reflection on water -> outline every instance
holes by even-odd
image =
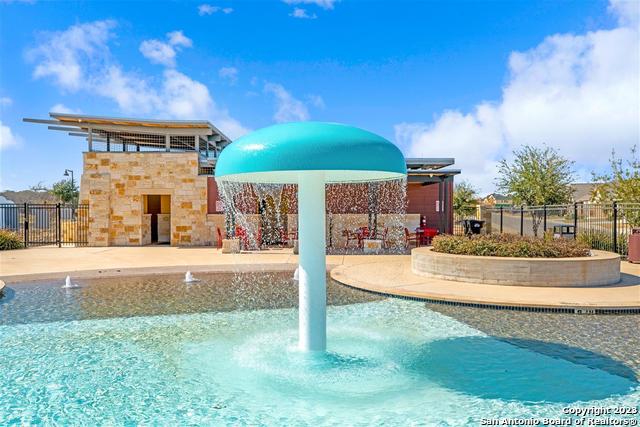
[[[567,403],[603,399],[616,394],[623,394],[638,383],[632,371],[620,363],[598,354],[588,353],[588,359],[579,364],[571,363],[577,360],[571,356],[582,355],[589,352],[565,346],[531,341],[518,347],[490,337],[468,336],[435,341],[421,346],[412,356],[410,364],[425,377],[432,378],[447,388],[487,399],[499,399],[538,402],[556,402]],[[524,351],[541,344],[555,355],[556,363],[550,363],[541,353],[533,351]],[[473,375],[469,375],[469,368],[473,366]],[[628,375],[623,377],[620,373]]]
[[[427,308],[462,322],[489,335],[496,337],[513,345],[553,357],[568,359],[575,363],[581,363],[607,370],[613,370],[616,374],[628,377],[634,376],[627,368],[620,372],[620,365],[611,366],[593,358],[592,354],[602,354],[629,367],[634,372],[636,378],[640,378],[640,315],[635,314],[621,315],[579,315],[563,313],[539,313],[504,310],[481,309],[470,307],[435,304],[427,304]],[[572,351],[562,351],[562,346],[570,347]]]
[[[222,311],[260,309],[289,308],[297,307],[298,299],[297,283],[292,280],[293,272],[261,272],[257,273],[234,273],[198,274],[199,282],[185,283],[183,275],[155,275],[90,279],[73,279],[81,287],[72,289],[62,289],[62,283],[40,282],[17,284],[9,287],[4,298],[0,298],[0,324],[7,324],[119,317],[160,315]],[[328,304],[338,305],[379,300],[379,297],[341,286],[328,279]]]

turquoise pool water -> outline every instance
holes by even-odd
[[[635,367],[614,358],[583,349],[531,339],[514,341],[494,337],[418,302],[376,298],[330,286],[333,304],[328,311],[328,354],[313,357],[296,351],[297,315],[290,293],[295,287],[282,277],[250,287],[247,281],[235,287],[220,284],[220,278],[208,278],[188,288],[177,277],[85,281],[79,290],[65,291],[49,284],[13,285],[0,305],[0,424],[87,425],[135,425],[477,425],[482,418],[561,418],[564,406],[640,406],[640,390]],[[165,304],[139,301],[141,293],[165,296]],[[237,288],[248,290],[243,303],[235,308],[230,301],[243,299]],[[50,310],[42,310],[42,299],[50,301]],[[270,296],[278,301],[262,307]],[[233,298],[223,299],[235,288]],[[62,314],[49,313],[57,308]]]

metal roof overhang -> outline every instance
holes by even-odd
[[[461,170],[457,169],[421,169],[417,170],[408,170],[407,183],[413,183],[424,184],[437,183],[441,182],[445,179],[452,177],[461,173]]]
[[[53,119],[41,119],[23,118],[24,122],[43,124],[48,124],[50,130],[65,131],[74,136],[87,137],[91,133],[93,139],[97,141],[103,140],[107,134],[115,135],[130,144],[150,145],[145,138],[138,137],[134,134],[149,135],[194,136],[200,136],[213,146],[223,147],[232,141],[208,121],[166,120],[158,120],[127,118],[119,118],[58,113],[52,112],[48,114]]]
[[[432,170],[441,169],[452,165],[456,162],[454,158],[406,158],[407,169],[409,173],[413,170],[417,171],[424,170]]]

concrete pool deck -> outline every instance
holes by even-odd
[[[63,278],[67,275],[82,277],[106,276],[134,274],[186,272],[228,271],[256,269],[265,270],[294,270],[298,263],[298,256],[293,254],[290,248],[274,249],[236,254],[222,254],[219,248],[205,247],[142,246],[144,247],[82,247],[74,248],[40,247],[0,252],[0,278],[6,282],[11,282],[52,278]],[[327,255],[327,264],[331,266],[370,263],[383,261],[399,261],[409,256],[399,255]]]
[[[410,255],[327,255],[327,263],[334,267],[330,273],[333,279],[348,286],[385,295],[408,297],[433,301],[445,301],[470,304],[519,307],[606,309],[640,309],[640,266],[623,261],[621,269],[623,274],[622,282],[614,285],[591,288],[576,288],[505,286],[455,282],[418,276],[411,273]],[[187,270],[194,272],[206,272],[248,270],[294,270],[299,258],[289,249],[280,249],[238,254],[222,254],[219,249],[208,247],[195,247],[147,246],[143,247],[94,247],[72,248],[42,247],[0,252],[0,279],[7,283],[44,279],[63,279],[67,274],[73,277],[98,277],[142,274],[183,273]]]

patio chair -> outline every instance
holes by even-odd
[[[239,240],[241,249],[246,250],[248,249],[249,245],[249,240],[248,235],[246,229],[240,226],[236,226],[235,230],[235,234],[236,236]]]
[[[342,236],[345,237],[345,244],[344,249],[347,249],[351,241],[354,241],[359,242],[357,232],[355,232],[351,230],[346,229],[342,231]]]
[[[359,227],[356,233],[356,235],[358,242],[358,247],[362,249],[364,246],[364,240],[370,238],[370,231],[368,227]]]
[[[222,248],[222,240],[223,240],[221,231],[219,227],[216,227],[217,231],[217,241],[216,246],[218,249]]]
[[[408,228],[404,227],[405,236],[404,241],[406,249],[407,248],[409,248],[411,244],[412,239],[417,247],[418,245],[418,240],[417,233],[411,233]]]
[[[382,241],[382,245],[385,250],[388,246],[388,233],[389,229],[388,227],[384,227],[381,232],[380,229],[376,230],[375,236],[371,236],[377,240],[381,240]]]

